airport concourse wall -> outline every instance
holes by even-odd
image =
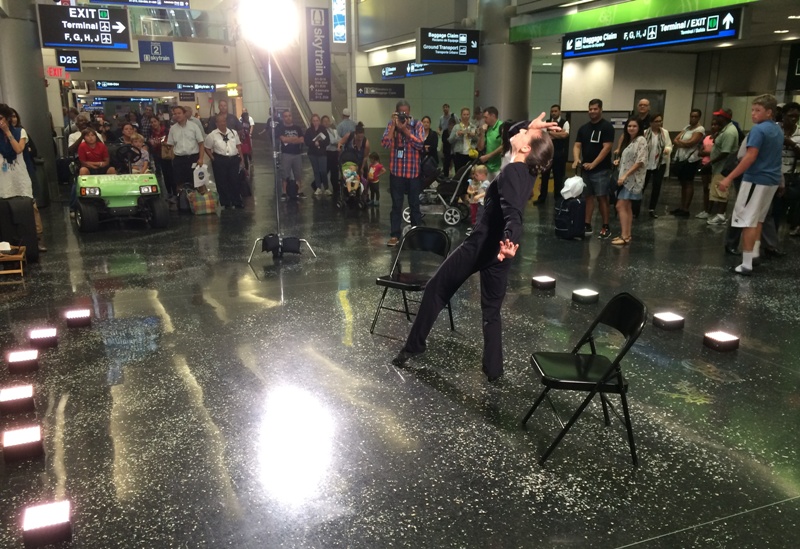
[[[671,131],[684,127],[688,122],[688,114],[692,107],[697,59],[697,54],[655,53],[626,53],[565,60],[563,68],[561,109],[569,111],[584,111],[588,109],[588,103],[593,97],[603,100],[605,111],[631,111],[634,107],[636,90],[665,90],[664,127]]]

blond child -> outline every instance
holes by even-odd
[[[369,205],[374,206],[378,206],[380,197],[379,182],[380,177],[386,172],[385,168],[380,162],[380,158],[379,154],[375,152],[371,152],[368,158],[369,164],[369,168],[367,176],[369,192]]]
[[[483,200],[490,182],[488,180],[488,168],[484,165],[475,165],[472,169],[470,183],[467,190],[470,202],[471,223],[473,226],[476,224],[478,215],[483,205]]]
[[[131,136],[131,144],[140,151],[141,157],[137,161],[132,163],[131,167],[132,173],[136,174],[141,173],[148,173],[149,167],[149,154],[145,146],[145,139],[141,134],[136,133]]]

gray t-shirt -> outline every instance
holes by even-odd
[[[336,130],[340,139],[344,138],[346,134],[350,133],[352,135],[356,128],[356,124],[349,118],[345,118],[337,125]]]

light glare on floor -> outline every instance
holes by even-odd
[[[738,340],[737,337],[722,331],[716,331],[715,332],[711,332],[704,334],[708,337],[720,342],[728,342]]]
[[[38,350],[25,350],[23,351],[15,351],[8,354],[8,363],[14,363],[27,362],[34,361],[38,359]]]
[[[653,324],[657,327],[668,330],[673,330],[683,328],[685,320],[684,317],[671,312],[662,312],[653,314]]]
[[[556,284],[556,279],[549,276],[543,275],[532,277],[532,286],[541,289],[551,289],[555,288]]]
[[[33,385],[25,385],[23,386],[19,386],[0,389],[0,402],[7,402],[30,398],[33,396]]]
[[[26,531],[69,522],[70,518],[70,501],[61,501],[52,503],[26,508],[23,515],[23,530]]]
[[[739,339],[737,336],[721,331],[715,331],[704,334],[703,343],[705,346],[717,351],[731,351],[739,348]]]
[[[586,288],[582,289],[578,289],[573,291],[572,296],[572,300],[578,303],[588,304],[592,304],[597,302],[599,298],[599,292]]]
[[[57,334],[57,330],[54,328],[45,328],[41,329],[34,329],[29,332],[29,339],[41,339],[54,338]]]
[[[3,432],[3,449],[7,448],[41,441],[41,428],[38,426],[10,430]]]

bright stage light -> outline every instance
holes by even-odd
[[[91,311],[88,309],[80,309],[76,310],[70,310],[65,313],[66,325],[71,328],[78,327],[85,327],[91,325]]]
[[[542,290],[548,290],[556,288],[556,279],[548,276],[536,276],[531,278],[532,287]]]
[[[72,536],[71,520],[70,515],[71,506],[68,500],[29,507],[24,510],[22,524],[25,547],[35,547],[57,543],[70,540]]]
[[[30,330],[28,335],[30,343],[37,348],[54,347],[58,345],[57,332],[56,328],[43,328]]]
[[[719,351],[731,351],[739,348],[739,337],[721,331],[707,332],[704,336],[703,344],[712,349]]]
[[[653,325],[666,330],[676,330],[684,328],[684,317],[671,312],[663,312],[653,314]]]
[[[572,300],[575,302],[585,304],[590,304],[597,303],[599,299],[599,293],[593,290],[583,288],[585,289],[578,289],[573,291],[572,296]]]
[[[4,431],[2,437],[3,457],[5,462],[9,462],[40,457],[44,452],[44,450],[41,433],[41,427],[37,426],[29,427]]]
[[[7,354],[6,361],[10,371],[17,372],[38,369],[38,359],[39,351],[35,349],[31,350],[12,351]]]
[[[0,413],[7,414],[29,411],[33,411],[35,408],[33,397],[33,385],[24,385],[22,386],[8,387],[0,389]]]
[[[239,0],[238,17],[240,28],[244,37],[253,44],[268,51],[275,51],[280,50],[296,42],[300,27],[298,8],[293,0]]]

